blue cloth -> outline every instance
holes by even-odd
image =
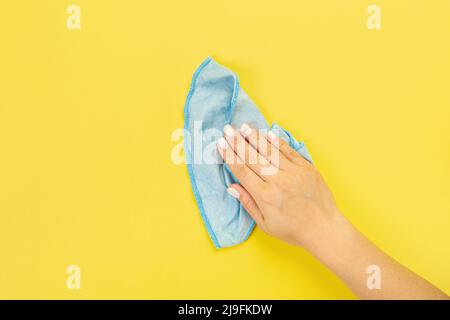
[[[255,128],[268,130],[269,126],[259,110],[239,85],[238,77],[233,72],[217,63],[211,58],[207,58],[194,73],[184,112],[185,121],[184,125],[185,129],[184,149],[193,192],[209,235],[217,248],[233,246],[246,240],[255,226],[255,222],[237,200],[229,195],[226,190],[229,185],[238,182],[226,166],[218,158],[218,154],[215,146],[218,138],[223,135],[222,131],[225,124],[229,124],[238,129],[242,123],[246,122]],[[299,142],[288,132],[273,123],[271,129],[307,160],[312,161],[303,142]],[[203,157],[217,160],[215,164],[200,158]],[[199,133],[203,133],[200,140]]]

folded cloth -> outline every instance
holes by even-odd
[[[237,200],[229,195],[226,190],[230,184],[238,182],[228,168],[219,158],[216,147],[216,140],[223,135],[222,130],[226,123],[238,128],[243,122],[247,123],[258,129],[269,130],[269,126],[256,106],[240,87],[238,77],[232,71],[217,63],[211,58],[207,58],[198,68],[194,74],[184,110],[184,127],[185,131],[184,148],[191,184],[201,215],[207,230],[214,244],[218,248],[233,246],[247,240],[256,223]],[[287,131],[273,123],[271,128],[278,136],[289,143],[291,147],[306,159],[312,162],[305,145],[297,140]]]

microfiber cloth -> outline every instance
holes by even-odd
[[[296,140],[289,132],[274,124],[270,127],[256,106],[241,88],[237,75],[211,58],[207,58],[198,68],[193,76],[191,86],[186,101],[184,112],[184,127],[185,131],[184,146],[185,155],[192,187],[202,218],[215,247],[219,248],[232,246],[247,240],[256,223],[237,200],[229,195],[226,190],[231,183],[239,183],[224,163],[218,159],[213,163],[206,158],[217,158],[216,140],[221,136],[224,125],[230,124],[237,129],[244,122],[258,129],[272,130],[308,161],[313,162],[304,144]]]

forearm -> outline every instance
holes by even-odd
[[[426,281],[405,268],[386,255],[363,236],[337,211],[333,196],[317,169],[307,160],[290,147],[288,143],[271,131],[263,135],[244,122],[238,132],[230,125],[224,126],[225,136],[218,139],[218,152],[240,183],[231,185],[227,190],[231,196],[237,198],[263,231],[289,243],[305,247],[344,281],[361,299],[448,299],[445,294]],[[366,270],[370,265],[381,271],[381,288],[368,289]],[[248,156],[258,151],[258,159],[265,159],[260,163],[256,163]],[[268,166],[277,169],[274,175],[263,174]],[[267,143],[271,146],[271,152],[268,152]]]
[[[360,298],[365,299],[449,299],[446,294],[425,280],[409,270],[384,253],[352,226],[342,215],[338,214],[329,224],[325,224],[322,229],[318,232],[317,241],[311,241],[306,248],[324,264],[346,283],[351,290]],[[380,271],[381,284],[379,289],[368,289],[367,280],[370,275],[366,272],[369,266],[378,266]]]

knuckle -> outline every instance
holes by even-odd
[[[260,170],[260,174],[266,177],[274,177],[276,176],[281,172],[278,167],[270,163],[261,166]]]
[[[225,161],[228,165],[233,166],[231,165],[235,165],[236,161],[236,156],[235,158],[234,153],[228,151],[228,152],[225,153]]]
[[[232,170],[235,175],[241,180],[245,180],[247,173],[244,167],[245,166],[239,165],[233,165],[233,170]]]
[[[251,206],[251,201],[249,197],[248,196],[244,196],[243,198],[242,196],[241,203],[245,208],[250,208]]]
[[[297,158],[298,157],[298,153],[295,150],[288,146],[286,146],[286,153],[289,157],[293,158]]]

